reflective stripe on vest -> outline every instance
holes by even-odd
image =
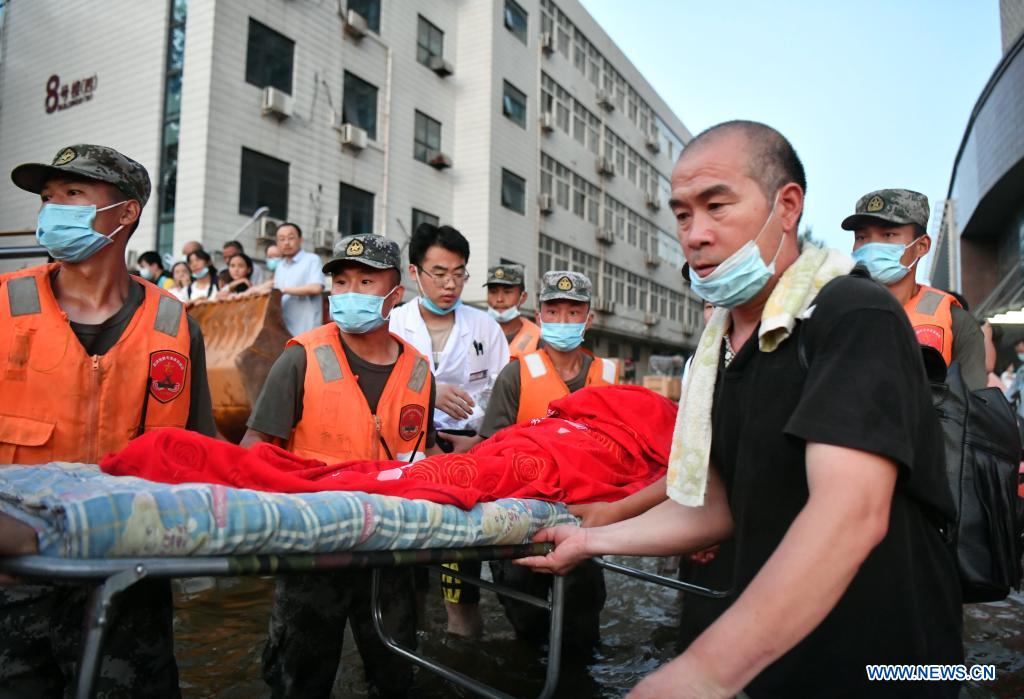
[[[407,462],[422,457],[425,448],[431,386],[428,362],[416,349],[397,336],[390,336],[402,346],[402,351],[386,383],[378,404],[376,415],[372,414],[356,377],[347,362],[337,325],[330,323],[289,340],[288,345],[301,345],[307,353],[302,415],[289,440],[288,449],[297,455],[332,463],[340,461],[390,458]]]
[[[540,335],[540,328],[535,323],[523,318],[521,328],[509,344],[510,356],[510,360],[536,351],[539,343]]]
[[[189,413],[191,377],[187,318],[180,303],[148,282],[132,279],[146,290],[143,302],[128,323],[118,341],[104,355],[88,356],[53,294],[49,278],[60,266],[52,263],[0,276],[0,287],[7,291],[0,307],[0,463],[36,464],[52,461],[97,462],[104,454],[122,449],[142,428],[185,427]]]
[[[903,306],[906,312],[920,344],[934,349],[940,353],[947,366],[952,362],[953,333],[952,328],[952,314],[951,309],[953,305],[960,306],[954,297],[931,287],[921,285],[919,291]]]
[[[520,386],[519,403],[516,422],[521,423],[548,415],[548,403],[570,394],[569,389],[551,363],[550,358],[544,350],[540,349],[519,359],[520,363]],[[612,385],[618,382],[617,369],[617,362],[595,357],[588,370],[584,386],[595,386]]]

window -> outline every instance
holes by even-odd
[[[246,67],[246,81],[258,87],[273,87],[291,95],[294,51],[294,42],[283,35],[250,18],[249,22]]]
[[[270,217],[282,220],[288,219],[288,197],[289,163],[242,147],[239,213],[249,216],[262,206],[268,207]]]
[[[347,10],[354,10],[366,20],[368,28],[376,33],[380,34],[380,0],[348,0],[347,5]]]
[[[412,225],[411,232],[415,232],[421,223],[428,223],[435,226],[439,225],[439,217],[429,213],[413,208],[412,211]]]
[[[440,152],[441,146],[441,123],[416,110],[415,115],[414,158],[427,164],[433,156]]]
[[[527,44],[528,13],[513,0],[505,0],[504,15],[504,23],[506,28],[523,43]]]
[[[358,234],[373,233],[373,216],[374,194],[340,182],[338,230],[342,236]]]
[[[503,115],[507,117],[516,124],[524,128],[526,127],[526,95],[505,80],[504,85],[502,108]]]
[[[417,42],[417,61],[429,67],[431,57],[443,57],[443,32],[437,27],[420,15],[418,19]]]
[[[376,140],[377,108],[377,88],[371,84],[346,71],[344,75],[343,98],[343,122],[353,124],[365,130],[370,139]]]
[[[501,199],[501,203],[503,207],[508,208],[521,214],[525,214],[525,194],[526,184],[524,179],[502,168]]]

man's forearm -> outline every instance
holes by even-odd
[[[286,287],[280,289],[282,293],[294,296],[313,296],[321,294],[323,289],[323,285],[312,283],[304,285],[292,287]]]

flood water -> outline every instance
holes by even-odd
[[[182,692],[185,697],[267,697],[268,691],[260,676],[260,657],[265,639],[274,580],[258,578],[198,578],[175,582],[176,609],[175,633]],[[602,617],[602,645],[592,664],[582,666],[563,665],[557,697],[621,697],[642,677],[675,655],[679,601],[674,591],[606,571],[608,598]],[[544,659],[534,647],[516,639],[493,593],[483,591],[481,603],[486,625],[485,639],[468,641],[444,633],[445,615],[435,581],[428,597],[424,629],[419,634],[420,651],[516,697],[536,696],[543,684]],[[998,681],[968,686],[962,694],[973,699],[1024,697],[1024,594],[1017,593],[1004,602],[965,606],[966,663],[995,664]],[[348,632],[333,697],[368,697],[355,644]],[[421,669],[410,695],[428,699],[472,696]],[[611,558],[628,565],[654,571],[657,559]]]

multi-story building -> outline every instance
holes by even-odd
[[[326,255],[339,234],[374,231],[404,243],[419,221],[451,223],[471,241],[470,277],[483,281],[487,265],[509,260],[526,264],[531,290],[544,269],[569,268],[588,273],[595,285],[594,350],[636,360],[642,368],[651,352],[677,352],[696,343],[700,304],[681,281],[682,254],[667,205],[671,164],[691,134],[577,0],[353,0],[315,3],[287,0],[64,3],[57,0],[9,1],[0,38],[0,169],[49,157],[63,146],[80,142],[108,143],[141,161],[153,176],[156,190],[130,248],[177,252],[186,240],[199,239],[211,250],[236,237],[261,256],[259,245],[279,220],[299,222],[309,248]],[[32,229],[38,203],[10,186],[0,188],[0,231]],[[482,305],[485,290],[471,281],[463,298]]]
[[[947,198],[932,216],[941,216],[931,271],[933,285],[961,291],[970,303],[972,312],[981,319],[999,315],[998,320],[1024,323],[1024,203],[1020,195],[1024,184],[1024,35],[1024,4],[1019,0],[1001,0],[1000,8],[1004,54],[974,106],[955,160]]]

